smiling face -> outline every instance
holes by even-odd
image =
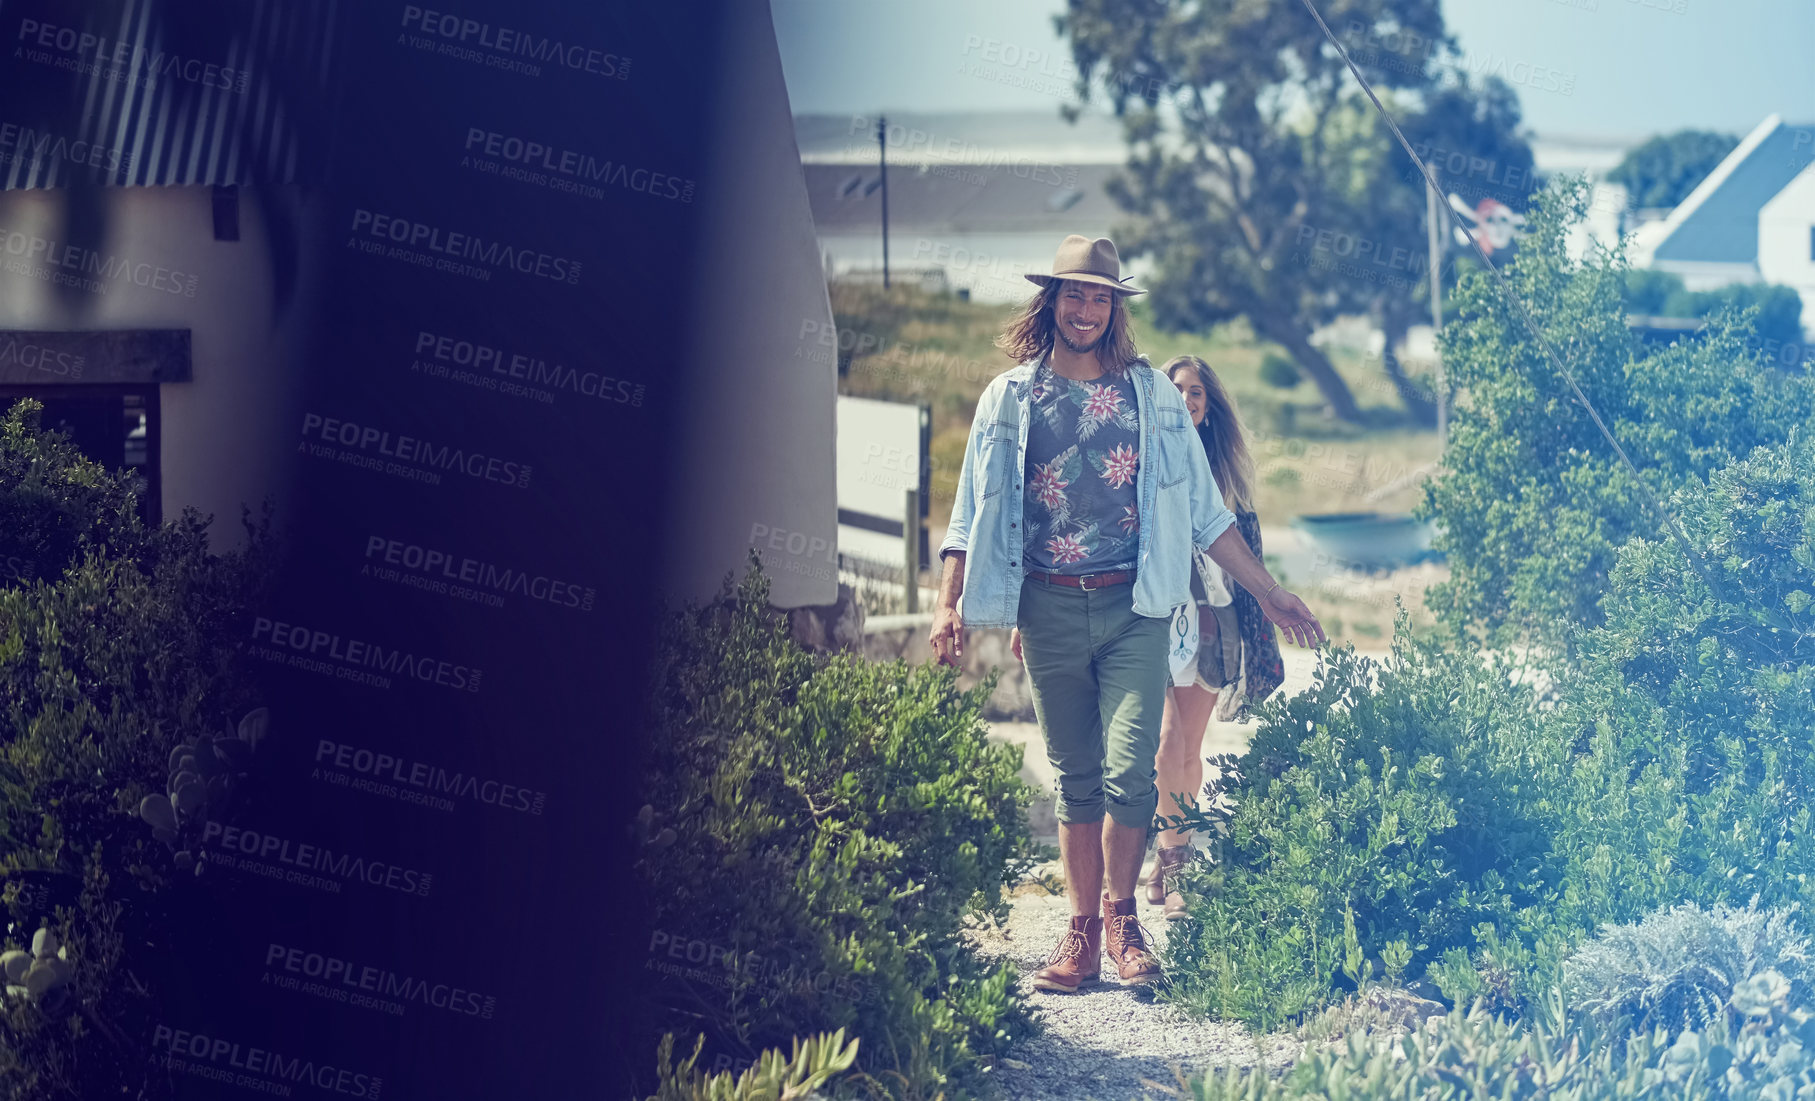
[[[1192,366],[1182,365],[1173,369],[1171,378],[1184,400],[1194,425],[1202,425],[1207,407],[1208,397],[1200,373]]]
[[[1058,336],[1071,351],[1085,353],[1098,345],[1109,328],[1115,307],[1115,293],[1103,285],[1071,280],[1062,282],[1054,307],[1054,317]]]

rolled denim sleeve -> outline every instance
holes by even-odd
[[[974,469],[979,459],[983,431],[995,419],[996,400],[999,389],[993,382],[980,398],[974,416],[963,458],[946,535],[939,548],[938,555],[942,561],[947,551],[969,552],[970,528],[975,513],[975,496],[973,490]]]

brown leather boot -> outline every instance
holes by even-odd
[[[1111,899],[1105,894],[1103,904],[1104,951],[1116,965],[1121,979],[1131,985],[1153,982],[1161,977],[1161,969],[1148,944],[1148,935],[1137,918],[1135,898]]]
[[[1154,878],[1161,883],[1164,917],[1169,921],[1180,920],[1187,916],[1184,900],[1177,888],[1178,877],[1193,853],[1189,843],[1180,846],[1159,848],[1156,857]]]
[[[1148,904],[1158,906],[1164,904],[1166,895],[1163,878],[1163,870],[1157,854],[1165,851],[1164,846],[1159,846],[1156,851],[1156,856],[1151,873],[1142,882]]]
[[[1098,916],[1083,916],[1073,915],[1069,928],[1049,959],[1048,964],[1033,976],[1034,989],[1050,992],[1075,993],[1083,983],[1097,981],[1100,977],[1104,920]]]

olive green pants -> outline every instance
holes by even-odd
[[[1048,759],[1059,776],[1058,822],[1080,824],[1100,821],[1106,811],[1120,825],[1149,829],[1158,804],[1155,763],[1169,671],[1167,662],[1168,620],[1139,615],[1132,610],[1133,582],[1087,591],[1028,578],[1022,587],[1017,619],[1035,712],[1046,742]]]

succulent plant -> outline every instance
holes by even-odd
[[[1780,983],[1783,997],[1799,1005],[1807,1001],[1815,971],[1808,943],[1792,923],[1789,911],[1759,909],[1756,902],[1742,909],[1719,904],[1705,911],[1692,902],[1652,913],[1635,925],[1608,926],[1597,939],[1578,950],[1564,966],[1574,1008],[1606,1029],[1627,1018],[1641,1028],[1665,1027],[1674,1032],[1703,1028],[1732,1006],[1743,1015],[1749,1006],[1775,1003]]]
[[[31,1000],[47,1013],[60,1012],[68,1003],[68,984],[73,976],[67,948],[50,928],[39,928],[33,936],[30,950],[14,949],[0,953],[0,971],[4,974],[6,995],[10,998]]]
[[[658,1048],[659,1090],[648,1101],[816,1101],[827,1096],[824,1087],[853,1067],[861,1040],[854,1037],[847,1044],[843,1028],[835,1032],[794,1039],[791,1055],[775,1047],[761,1052],[754,1064],[738,1075],[727,1072],[712,1074],[697,1068],[704,1044],[704,1035],[697,1037],[691,1055],[677,1063],[673,1062],[674,1034],[665,1034]]]
[[[653,850],[661,850],[673,845],[679,836],[672,827],[662,826],[658,829],[659,819],[652,805],[645,804],[639,811],[631,827],[631,832],[642,845]]]
[[[13,949],[0,954],[0,969],[4,974],[7,985],[23,985],[26,973],[34,961],[31,954],[23,950]]]
[[[199,843],[201,824],[225,805],[235,792],[237,784],[249,771],[255,752],[270,730],[270,709],[262,706],[247,713],[231,731],[218,735],[200,735],[193,741],[174,746],[167,760],[167,783],[165,792],[146,795],[139,804],[138,814],[152,829],[154,838],[174,851],[177,869],[201,874],[204,863]]]

